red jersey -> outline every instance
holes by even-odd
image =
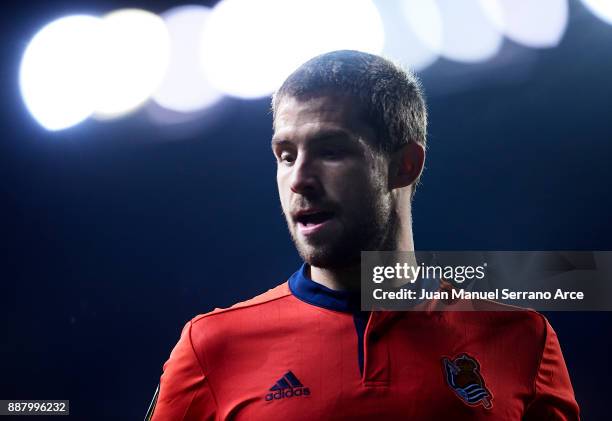
[[[187,323],[164,368],[152,414],[152,420],[351,420],[442,420],[451,417],[456,420],[578,420],[579,411],[556,334],[545,318],[535,311],[508,311],[464,312],[450,311],[360,312],[359,298],[343,291],[331,290],[309,279],[303,266],[288,281],[250,300],[196,317]]]

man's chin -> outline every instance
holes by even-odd
[[[360,264],[360,251],[350,250],[350,251],[345,248],[335,248],[320,246],[306,246],[300,245],[297,248],[300,255],[305,262],[312,266],[325,269],[336,269],[348,267]]]

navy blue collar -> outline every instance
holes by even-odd
[[[361,311],[360,292],[339,291],[331,289],[310,279],[306,274],[306,262],[288,279],[288,284],[292,294],[302,301],[317,306],[337,311],[353,313]]]
[[[306,275],[306,262],[288,279],[289,288],[293,295],[302,301],[312,305],[341,312],[356,313],[361,313],[361,299],[360,292],[347,291],[341,290],[333,290],[325,286],[314,281]],[[420,287],[432,292],[439,288],[440,281],[436,280],[423,280],[419,283]]]

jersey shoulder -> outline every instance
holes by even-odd
[[[281,314],[285,314],[288,307],[296,309],[295,300],[286,282],[285,282],[259,295],[245,301],[237,303],[228,308],[217,308],[210,312],[196,316],[191,321],[191,338],[194,351],[203,365],[205,371],[211,366],[219,367],[224,364],[227,355],[234,355],[239,354],[247,350],[260,349],[267,344],[262,339],[271,338],[270,334],[280,328],[279,324],[282,320]]]
[[[452,309],[444,311],[444,319],[455,328],[467,329],[471,332],[477,333],[491,340],[495,338],[508,342],[517,341],[522,344],[529,344],[529,352],[540,353],[550,329],[549,323],[544,315],[532,309],[514,306],[490,300],[467,300],[454,304]]]
[[[486,313],[490,315],[493,320],[505,320],[512,323],[520,323],[526,325],[531,326],[538,337],[545,332],[548,322],[544,315],[532,309],[512,305],[490,300],[478,300],[474,306],[474,309],[479,313]]]
[[[244,314],[254,310],[258,310],[257,307],[274,305],[286,298],[292,296],[287,280],[281,284],[245,301],[239,302],[227,308],[216,308],[210,312],[198,315],[192,319],[192,323],[194,326],[206,320],[213,321],[209,319],[232,317],[230,318],[241,318]]]

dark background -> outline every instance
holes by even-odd
[[[161,12],[177,4],[170,2],[63,2],[18,3],[5,7],[0,19],[2,25],[0,181],[2,265],[0,271],[0,306],[2,325],[0,341],[0,399],[70,399],[73,420],[142,419],[159,379],[161,369],[185,322],[195,315],[248,298],[280,283],[300,265],[286,231],[276,192],[274,161],[270,151],[271,123],[268,100],[245,101],[228,99],[190,125],[162,127],[149,123],[146,109],[119,121],[103,123],[91,121],[55,134],[38,127],[21,102],[17,81],[18,66],[27,41],[47,22],[69,13],[102,13],[129,6]],[[415,247],[424,250],[612,250],[610,183],[612,68],[612,27],[594,17],[578,1],[571,1],[569,28],[557,49],[531,50],[506,40],[502,52],[489,63],[466,65],[440,60],[421,74],[428,99],[430,115],[429,151],[423,183],[414,200]],[[584,420],[608,419],[612,346],[610,313],[547,313],[559,336]]]

